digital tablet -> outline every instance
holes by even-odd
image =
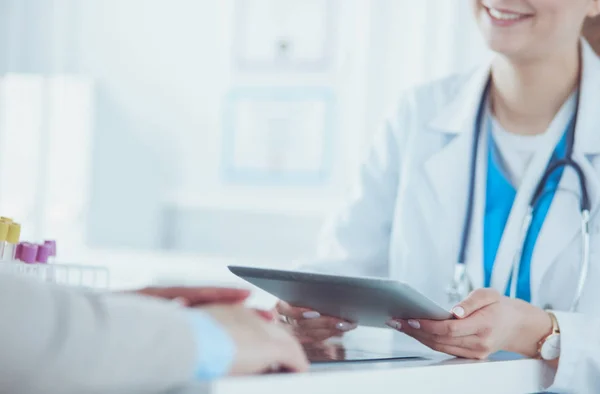
[[[453,314],[405,283],[386,279],[339,276],[293,271],[237,266],[228,266],[232,273],[284,301],[292,305],[308,308],[325,315],[336,317],[365,326],[376,327],[388,327],[384,324],[392,318],[442,320],[451,319]]]

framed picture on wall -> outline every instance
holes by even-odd
[[[222,180],[227,183],[239,183],[257,185],[281,185],[314,186],[322,185],[329,180],[333,158],[334,104],[333,94],[329,88],[303,88],[239,88],[232,91],[227,97],[224,110],[222,152]]]
[[[234,38],[233,49],[236,68],[241,71],[273,71],[320,72],[327,70],[333,56],[334,27],[335,11],[334,13],[335,0],[235,0]]]

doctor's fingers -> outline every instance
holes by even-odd
[[[436,336],[459,337],[463,337],[478,334],[481,330],[481,324],[480,319],[474,317],[462,320],[446,320],[442,321],[424,320],[416,320],[412,319],[408,320],[396,320],[401,326],[400,330],[404,332],[422,332]]]
[[[312,319],[307,319],[297,320],[295,324],[297,326],[304,330],[326,329],[335,332],[346,332],[355,329],[358,325],[343,320],[331,317],[323,316],[323,317]]]
[[[279,301],[276,306],[276,310],[280,315],[285,316],[294,320],[308,319],[312,319],[319,318],[321,315],[317,312],[307,308],[292,306],[284,301]]]
[[[481,288],[475,290],[469,294],[469,296],[452,309],[452,313],[459,319],[463,319],[468,317],[479,310],[498,302],[502,299],[502,295],[497,290],[488,288]]]

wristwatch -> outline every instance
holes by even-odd
[[[560,354],[561,347],[560,342],[560,331],[557,318],[552,312],[547,312],[551,318],[552,324],[552,329],[551,333],[542,339],[538,344],[538,352],[539,358],[549,361],[559,358]]]

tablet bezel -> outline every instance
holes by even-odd
[[[361,325],[373,327],[386,327],[385,322],[392,318],[444,320],[453,318],[451,313],[406,283],[382,278],[340,276],[302,271],[296,271],[266,268],[239,266],[227,266],[232,273],[278,298],[291,304],[311,309],[321,313],[351,321]]]

